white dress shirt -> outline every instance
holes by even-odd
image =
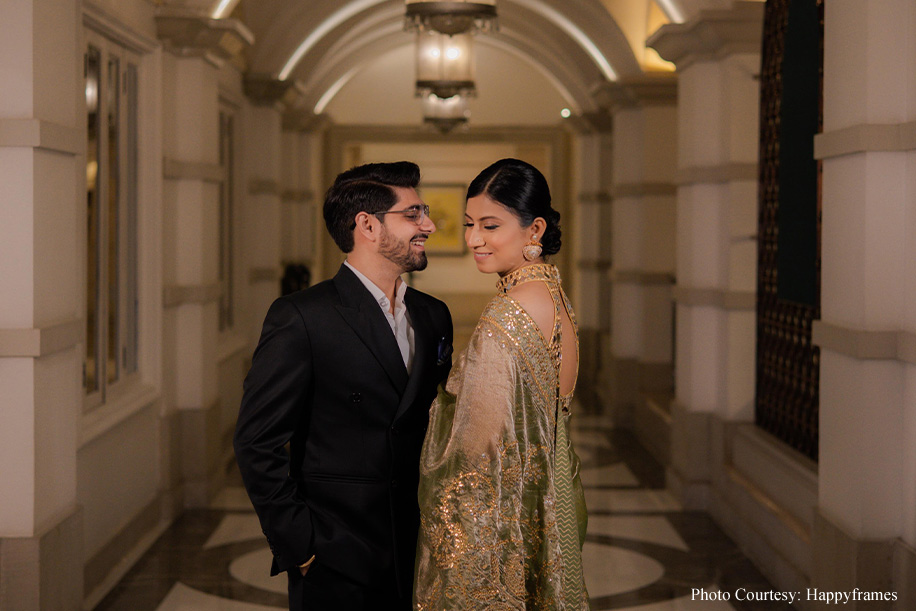
[[[343,263],[351,270],[375,298],[387,320],[397,342],[404,363],[409,375],[412,368],[415,347],[414,332],[404,300],[407,286],[401,279],[398,283],[395,297],[394,312],[391,311],[391,303],[384,291],[347,261]]]

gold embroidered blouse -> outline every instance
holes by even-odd
[[[475,610],[547,610],[578,611],[589,608],[581,567],[581,551],[587,519],[579,472],[579,462],[568,440],[569,395],[563,396],[559,392],[560,336],[560,308],[566,308],[575,327],[575,319],[554,265],[540,264],[523,268],[500,281],[500,291],[487,305],[465,351],[459,356],[446,384],[431,407],[429,427],[421,458],[419,498],[421,521],[416,570],[414,605],[418,611]],[[508,292],[514,284],[533,280],[546,282],[557,309],[553,338],[545,339],[537,325]]]

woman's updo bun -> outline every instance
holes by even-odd
[[[547,182],[542,173],[529,163],[514,158],[506,158],[494,163],[482,171],[468,186],[467,199],[483,194],[512,211],[519,219],[521,226],[528,227],[538,216],[546,220],[546,229],[540,238],[543,255],[553,255],[560,251],[561,244],[560,213],[551,207],[551,198]]]

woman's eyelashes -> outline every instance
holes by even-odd
[[[485,225],[481,228],[488,230],[494,230],[499,228],[499,225]],[[474,223],[472,222],[465,222],[463,225],[464,227],[469,229],[474,227]]]

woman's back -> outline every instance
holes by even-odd
[[[519,304],[535,322],[546,342],[554,349],[558,349],[559,371],[559,391],[561,396],[570,396],[574,390],[578,371],[578,347],[577,332],[569,309],[559,284],[554,288],[547,282],[542,280],[523,282],[512,287],[507,294]]]
[[[578,462],[569,440],[569,409],[578,371],[578,342],[574,316],[568,300],[561,287],[559,275],[555,267],[543,263],[522,268],[506,275],[500,282],[501,287],[512,300],[522,308],[538,327],[550,353],[556,373],[553,404],[546,406],[555,424],[553,431],[553,489],[562,575],[560,596],[570,608],[588,605],[582,574],[581,552],[586,520],[581,485],[578,481]]]

